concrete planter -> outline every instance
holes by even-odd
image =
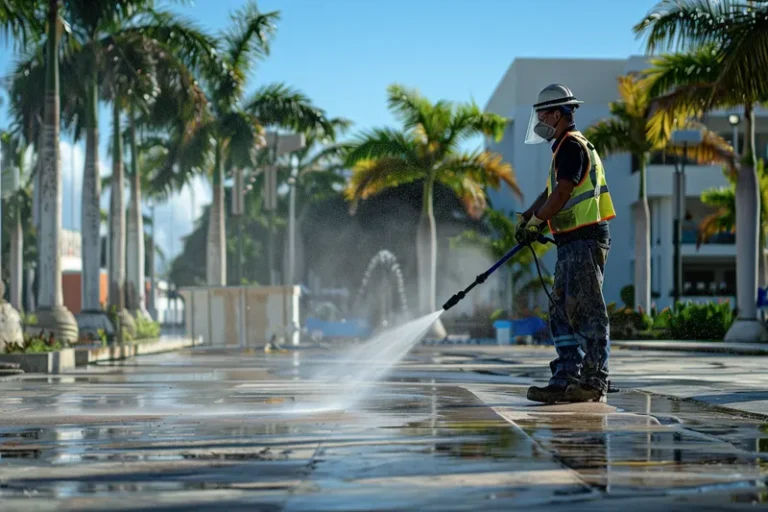
[[[68,371],[74,369],[76,360],[74,349],[68,348],[60,351],[45,353],[19,354],[0,354],[0,361],[19,364],[20,368],[26,373],[43,373],[56,374]]]
[[[75,348],[75,363],[77,367],[86,366],[98,362],[113,361],[122,360],[136,356],[154,354],[173,351],[191,347],[198,345],[200,342],[191,338],[181,337],[174,337],[172,338],[160,338],[149,341],[142,341],[120,345],[113,345],[105,347],[100,346]]]

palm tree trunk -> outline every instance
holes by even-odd
[[[131,179],[130,198],[128,210],[128,252],[127,263],[128,277],[127,306],[129,311],[137,315],[141,314],[147,316],[144,280],[145,254],[143,220],[141,205],[141,190],[134,113],[131,106],[129,124],[130,122]]]
[[[126,228],[123,192],[124,178],[124,172],[122,158],[122,143],[120,125],[120,111],[119,104],[116,99],[113,108],[113,166],[111,190],[110,213],[111,255],[111,268],[109,294],[109,304],[121,310],[125,308],[125,234]]]
[[[766,245],[765,238],[765,232],[761,227],[760,233],[758,265],[758,286],[765,289],[768,284],[768,256],[765,249]]]
[[[634,243],[635,255],[634,282],[635,308],[641,308],[648,313],[651,309],[651,255],[650,216],[647,196],[646,175],[646,170],[647,155],[643,154],[639,157],[640,167],[640,181],[639,200],[634,207],[635,225]]]
[[[758,282],[758,255],[760,200],[754,153],[755,141],[753,104],[747,104],[745,108],[745,144],[743,156],[739,167],[736,185],[736,207],[737,281],[737,297],[738,319],[729,330],[725,338],[726,341],[745,342],[768,341],[768,332],[763,324],[758,320],[756,303]]]
[[[86,150],[82,189],[82,208],[81,213],[82,235],[82,311],[77,316],[78,325],[84,335],[96,336],[100,328],[109,334],[113,334],[113,328],[103,309],[101,302],[101,238],[100,234],[101,218],[100,204],[101,198],[101,180],[99,162],[98,101],[98,78],[95,67],[91,71],[90,83],[87,91],[85,127],[86,133]]]
[[[83,178],[81,219],[82,223],[83,307],[85,311],[101,311],[100,294],[100,255],[100,236],[101,214],[100,210],[101,182],[99,163],[98,103],[98,85],[94,76],[88,92],[85,166]]]
[[[35,275],[35,269],[30,267],[26,269],[26,306],[25,313],[32,313],[36,311],[35,295],[34,291]]]
[[[433,208],[434,177],[428,176],[424,183],[422,212],[417,231],[417,266],[419,285],[419,304],[420,314],[426,315],[436,311],[436,264],[437,250],[436,227]],[[439,319],[433,326],[430,335],[437,338],[445,338],[446,332]]]
[[[224,205],[224,191],[223,186],[224,172],[223,168],[224,160],[221,142],[216,142],[215,165],[213,173],[213,195],[209,218],[207,238],[207,253],[206,266],[207,282],[209,286],[226,286],[226,247]]]
[[[24,275],[23,262],[23,232],[21,218],[21,212],[17,209],[15,213],[10,230],[10,298],[10,304],[18,311],[23,311],[22,297],[23,295],[23,279]],[[17,163],[18,175],[22,177],[25,167],[24,158],[27,148],[26,144],[22,144],[19,150],[18,162]]]
[[[58,46],[59,0],[48,0],[48,31],[46,80],[43,128],[42,160],[40,180],[41,190],[40,200],[41,214],[38,244],[39,262],[39,276],[38,301],[39,307],[38,324],[34,330],[39,331],[52,332],[57,339],[69,341],[76,341],[78,333],[77,326],[72,315],[63,305],[61,264],[59,256],[62,200],[62,178],[60,170],[59,134],[60,122],[58,55]]]
[[[118,329],[118,342],[122,342],[123,330],[127,331],[131,335],[135,334],[135,326],[125,308],[125,284],[126,274],[125,270],[126,254],[125,248],[126,234],[126,216],[124,204],[124,178],[122,137],[120,127],[120,112],[119,99],[115,97],[113,105],[113,165],[110,207],[110,247],[109,302],[112,307],[115,307],[119,316],[121,329]]]
[[[12,223],[10,237],[10,303],[18,312],[23,310],[22,298],[23,274],[23,233],[20,215],[17,214]]]

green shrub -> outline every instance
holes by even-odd
[[[38,321],[36,314],[32,313],[24,313],[20,313],[21,321],[22,325],[26,327],[33,326],[37,325]]]
[[[55,339],[52,332],[48,337],[43,333],[31,335],[25,333],[23,342],[19,343],[13,342],[6,345],[5,352],[9,354],[18,353],[44,353],[62,350],[66,345],[60,341]]]
[[[610,331],[610,338],[618,340],[637,339],[640,332],[648,332],[653,326],[653,319],[641,309],[637,311],[627,307],[622,308],[618,308],[615,302],[607,305],[607,309],[609,317]]]
[[[502,319],[506,319],[505,320],[509,318],[509,316],[505,310],[501,309],[496,309],[490,316],[490,321],[494,321]]]
[[[627,308],[634,309],[635,307],[634,295],[635,291],[634,285],[625,285],[620,291],[620,295],[621,299]]]
[[[653,315],[653,323],[652,328],[658,330],[665,330],[669,328],[669,319],[671,315],[671,310],[668,308],[664,308],[661,312]]]
[[[688,340],[722,340],[735,319],[734,312],[729,302],[698,304],[689,302],[676,304],[668,319],[668,327],[670,336],[675,339]]]
[[[140,339],[155,338],[159,337],[161,328],[159,323],[152,320],[152,319],[141,314],[137,314],[135,319],[136,331],[135,339]],[[129,333],[123,333],[127,336]]]

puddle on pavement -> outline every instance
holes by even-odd
[[[609,405],[617,409],[612,414],[607,406],[604,412],[579,413],[580,406],[530,406],[512,412],[510,418],[544,449],[553,454],[568,467],[577,472],[582,480],[601,492],[621,494],[664,491],[701,490],[708,486],[743,485],[761,487],[768,467],[759,449],[761,443],[768,447],[768,424],[754,419],[735,416],[705,405],[637,392],[624,392],[609,395]],[[520,395],[526,391],[520,387],[514,394]]]

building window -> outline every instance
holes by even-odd
[[[735,265],[713,264],[683,264],[683,286],[682,295],[691,297],[710,296],[732,296],[736,294],[736,278]]]

